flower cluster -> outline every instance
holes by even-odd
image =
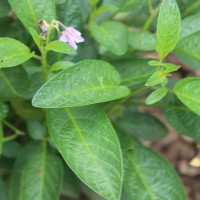
[[[60,22],[56,20],[53,20],[51,24],[49,24],[44,20],[43,20],[39,22],[39,27],[41,31],[42,35],[42,36],[46,36],[48,34],[48,30],[52,27],[54,27],[59,33],[59,41],[66,42],[70,45],[76,50],[78,48],[76,43],[84,42],[84,38],[82,37],[80,32],[74,28],[72,27],[67,27]],[[64,29],[62,30],[64,31],[60,31],[60,28]]]

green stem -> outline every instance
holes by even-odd
[[[193,4],[186,8],[187,9],[183,12],[182,16],[185,16],[189,14],[190,12],[191,14],[191,10],[192,11],[199,7],[200,5],[200,1],[197,1],[193,3]]]
[[[159,12],[161,5],[160,3],[151,13],[151,14],[145,23],[142,29],[142,31],[147,31],[154,19],[157,15]]]
[[[108,114],[112,114],[120,105],[126,102],[129,98],[142,91],[146,89],[146,87],[144,86],[142,86],[132,91],[129,96],[126,97],[119,101],[109,110],[108,109]]]
[[[44,46],[42,46],[41,52],[42,56],[41,61],[43,73],[43,76],[45,83],[48,79],[48,67],[46,58],[47,54],[46,50]]]
[[[16,135],[25,135],[25,133],[14,126],[10,123],[8,121],[4,120],[3,123],[4,124],[9,128],[14,131]]]
[[[34,53],[32,57],[40,61],[41,61],[42,58],[40,58],[42,57],[35,54]]]
[[[146,0],[148,8],[150,14],[152,14],[153,11],[152,4],[151,0]]]
[[[186,107],[182,106],[178,106],[165,104],[154,104],[148,105],[143,102],[133,102],[135,101],[127,103],[130,105],[139,106],[146,106],[151,107],[166,108],[180,109],[188,111],[190,110]]]

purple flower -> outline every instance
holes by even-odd
[[[62,32],[61,33],[59,39],[59,40],[63,42],[67,42],[70,46],[71,45],[76,51],[77,47],[76,43],[83,42],[84,40],[84,39],[81,35],[81,33],[72,27],[66,27],[64,31]]]

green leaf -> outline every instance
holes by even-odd
[[[148,61],[150,60],[146,59],[126,59],[122,60],[119,60],[111,63],[115,66],[121,77],[121,83],[124,85],[130,86],[135,85],[139,83],[145,82],[156,70],[156,68],[151,66],[149,66]]]
[[[88,0],[88,1],[91,6],[95,6],[100,0]]]
[[[29,32],[31,35],[34,41],[39,48],[40,46],[40,37],[36,30],[30,27],[28,30],[29,30]]]
[[[56,52],[67,54],[75,54],[76,52],[74,48],[68,44],[64,42],[56,40],[54,41],[53,41],[46,46],[46,50],[48,51],[50,50]]]
[[[180,66],[174,64],[168,63],[162,63],[162,67],[163,66],[167,68],[163,71],[166,73],[177,71],[180,67]]]
[[[0,176],[0,199],[3,200],[8,200],[8,193],[6,185]]]
[[[199,63],[200,61],[200,45],[198,41],[200,36],[200,32],[196,32],[186,37],[179,42],[176,48],[176,50],[179,54],[179,52],[185,56],[185,57],[189,57],[198,61]],[[189,63],[189,66],[191,66],[191,63]],[[185,60],[183,59],[182,59],[183,61]]]
[[[5,99],[5,100],[18,96],[23,96],[23,95],[27,90],[30,84],[28,75],[24,69],[23,67],[13,67],[15,68],[0,69],[0,99]]]
[[[110,64],[104,61],[90,60],[86,60],[80,62],[72,67],[66,69],[62,71],[56,75],[41,88],[39,90],[35,95],[32,101],[33,106],[37,107],[48,108],[71,107],[87,105],[97,103],[109,101],[127,96],[130,92],[128,88],[123,86],[119,86],[120,80],[119,75]]]
[[[158,19],[157,30],[157,44],[156,49],[159,55],[159,57],[162,61],[168,54],[168,53],[174,49],[177,43],[179,38],[180,24],[181,22],[179,10],[175,0],[166,0],[164,1],[163,2],[160,11]]]
[[[74,63],[69,61],[59,61],[55,63],[50,67],[50,71],[54,71],[52,72],[57,71],[58,71],[66,69],[74,65]]]
[[[167,92],[168,92],[167,88],[161,88],[159,89],[158,89],[151,93],[147,98],[145,102],[147,105],[150,105],[155,103],[159,101],[166,96]]]
[[[196,32],[199,32],[200,30],[200,15],[198,12],[197,14],[188,16],[189,17],[184,18],[181,22],[181,28],[180,37],[179,39],[181,40],[186,37]]]
[[[81,30],[83,27],[84,23],[86,20],[88,16],[89,12],[89,6],[86,0],[85,1],[75,0],[66,0],[61,4],[57,5],[57,19],[67,26],[71,26],[76,28],[77,29]]]
[[[29,48],[22,43],[14,39],[13,39],[5,37],[4,38],[0,38],[0,50],[1,48],[0,55],[0,68],[4,68],[11,67],[18,65],[30,59],[33,55],[33,53],[31,53]]]
[[[29,0],[9,0],[9,2],[13,10],[17,16],[26,28],[29,29],[30,27],[35,29],[38,30],[38,22],[41,20],[45,20],[49,22],[56,18],[55,15],[55,2],[52,0],[33,0],[35,1]]]
[[[82,184],[78,178],[71,169],[66,166],[65,169],[64,178],[62,188],[62,192],[61,190],[62,195],[76,199],[78,199],[80,197],[81,187]]]
[[[149,32],[130,32],[129,35],[129,45],[133,48],[137,50],[146,51],[150,51],[155,50],[156,46],[156,39],[155,35]]]
[[[18,142],[14,141],[10,141],[5,143],[4,143],[2,151],[2,155],[5,157],[9,158],[13,158],[17,157],[17,156],[21,149],[21,146]]]
[[[174,88],[174,91],[176,95],[181,101],[184,104],[191,110],[197,114],[200,115],[200,82],[200,78],[195,78],[189,77],[191,78],[187,78],[183,79],[176,84]]]
[[[158,72],[153,73],[150,77],[145,84],[145,86],[152,86],[165,82],[167,79],[165,74],[161,71],[156,71]]]
[[[167,161],[164,160],[161,156],[139,143],[133,138],[126,136],[126,134],[122,134],[121,139],[123,152],[124,168],[124,189],[128,199],[137,199],[148,200],[155,200],[157,199],[162,200],[166,199],[177,200],[186,200],[186,196],[185,193],[184,188],[177,174]]]
[[[19,200],[20,198],[20,188],[21,176],[22,170],[26,163],[28,159],[29,159],[33,156],[32,155],[36,154],[36,152],[40,152],[41,148],[41,143],[32,142],[32,143],[25,144],[27,145],[22,149],[17,158],[13,168],[12,171],[9,183],[9,200]]]
[[[45,128],[44,124],[42,123],[43,122],[37,119],[31,118],[27,120],[27,131],[31,138],[36,139],[34,140],[39,140],[43,139],[46,134],[47,134],[47,130]]]
[[[200,124],[200,116],[189,110],[183,107],[180,107],[176,106],[176,108],[170,108],[170,107],[165,110],[164,114],[169,124],[176,130],[181,134],[188,136],[194,139],[195,140],[200,141],[200,134],[199,130]]]
[[[33,199],[42,200],[58,200],[60,195],[60,190],[62,182],[63,176],[63,169],[62,162],[54,155],[49,154],[45,151],[47,150],[42,150],[42,152],[35,154],[32,155],[28,160],[22,170],[21,185],[20,192],[21,192],[20,196],[20,200],[29,200]]]
[[[0,158],[1,156],[3,144],[3,129],[2,122],[0,119]],[[1,192],[0,191],[0,193],[1,193]]]
[[[0,5],[0,17],[7,17],[9,14],[10,8],[9,4],[7,0],[1,0]]]
[[[118,55],[122,55],[126,53],[128,46],[128,31],[127,27],[123,24],[119,22],[110,21],[106,21],[99,25],[98,26],[95,22],[91,22],[89,26],[91,32],[96,41],[105,47],[113,53],[113,54]]]
[[[113,5],[106,5],[108,4],[101,6],[97,9],[95,13],[97,16],[105,13],[111,11],[115,11],[119,8]]]
[[[118,200],[121,192],[122,176],[122,166],[121,149],[116,134],[104,112],[98,106],[95,105],[91,106],[74,108],[52,109],[49,110],[47,116],[48,121],[48,126],[52,140],[53,140],[59,151],[69,166],[83,182],[95,191],[107,199],[112,200]]]
[[[137,111],[133,111],[129,106],[123,116],[116,121],[114,125],[119,129],[130,134],[131,135],[147,140],[156,140],[161,139],[167,136],[167,132],[168,132],[164,124],[159,120],[153,116],[146,113],[142,113]]]

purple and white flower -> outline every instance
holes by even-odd
[[[76,50],[78,48],[76,43],[83,42],[84,40],[84,39],[81,35],[81,33],[74,28],[72,27],[63,27],[66,29],[62,32],[61,33],[59,39],[59,40],[63,42],[67,42],[70,45]]]

